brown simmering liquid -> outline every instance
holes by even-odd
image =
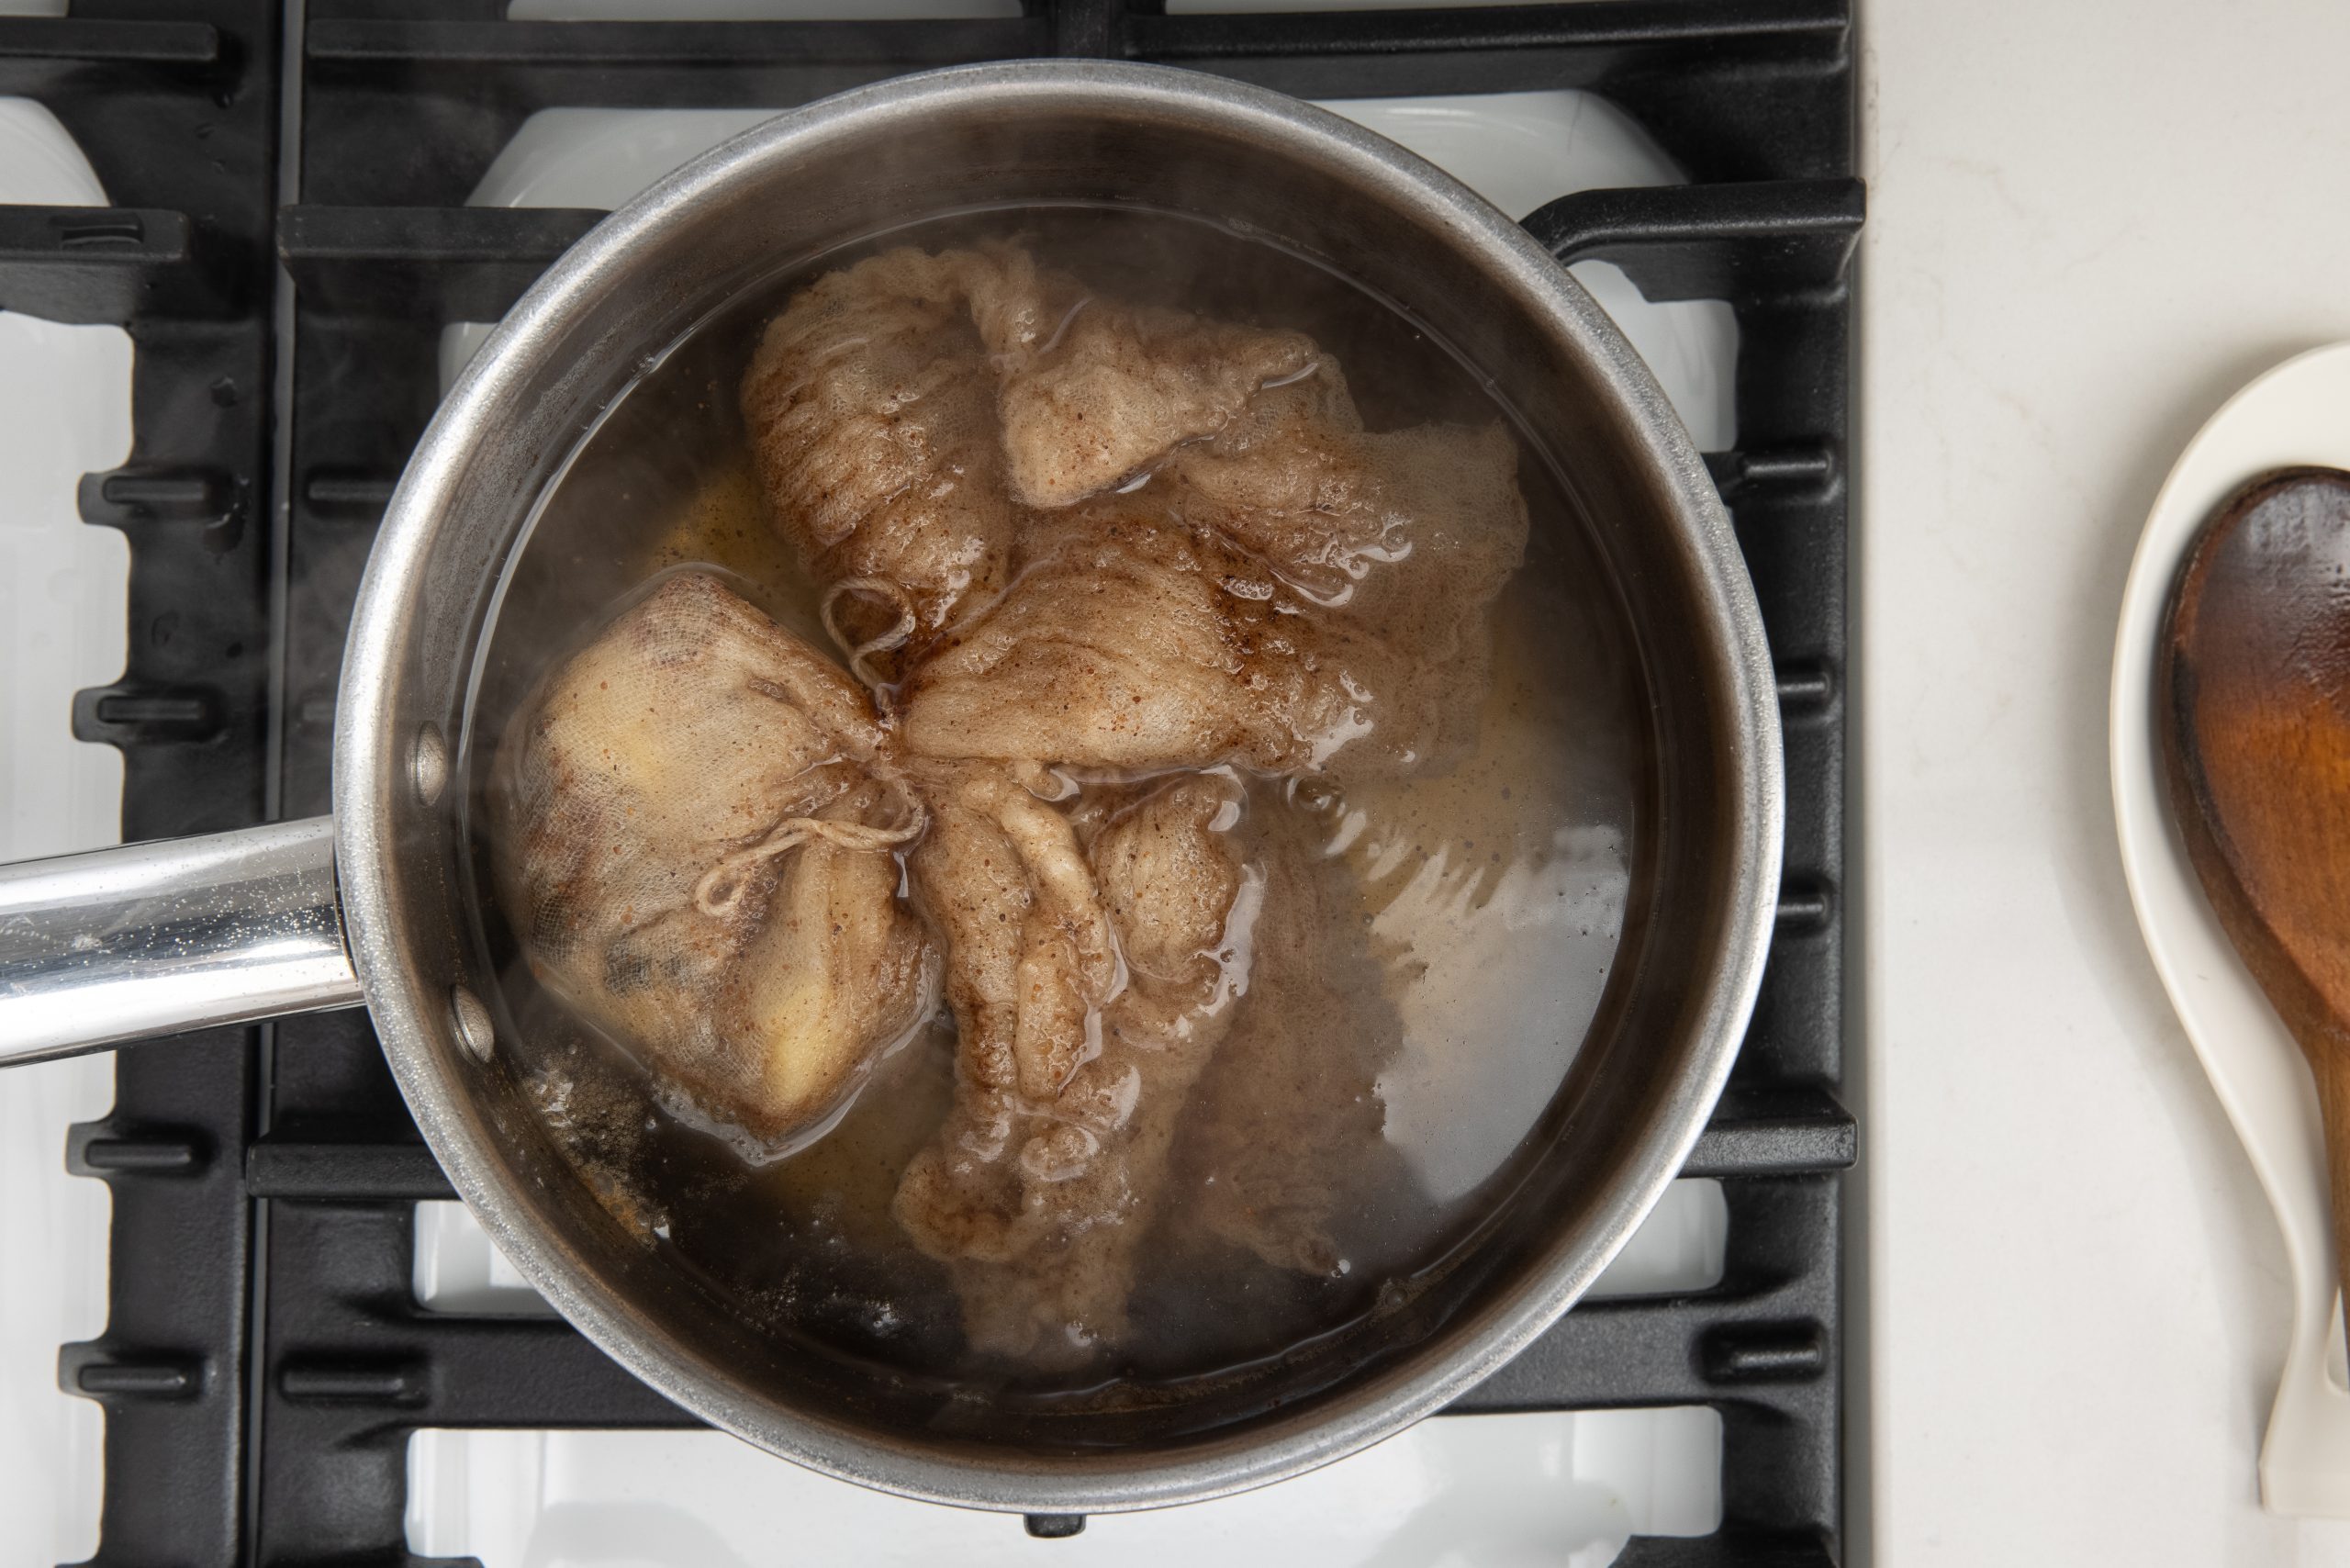
[[[1527,561],[1494,607],[1495,656],[1472,752],[1439,774],[1335,789],[1253,778],[1248,811],[1281,814],[1319,851],[1368,954],[1364,1025],[1387,1031],[1375,1092],[1384,1115],[1330,1179],[1342,1195],[1331,1228],[1345,1267],[1326,1279],[1276,1268],[1181,1221],[1217,1173],[1180,1158],[1140,1261],[1128,1341],[1080,1374],[1045,1374],[969,1355],[947,1271],[912,1247],[890,1213],[901,1173],[946,1114],[954,1090],[954,1026],[946,1014],[882,1063],[836,1127],[800,1152],[761,1165],[702,1126],[619,1048],[574,1021],[532,983],[484,884],[482,935],[505,977],[513,1055],[560,1146],[616,1218],[758,1325],[802,1350],[884,1364],[904,1375],[1045,1396],[1155,1402],[1173,1385],[1256,1365],[1329,1334],[1438,1261],[1516,1168],[1596,1014],[1621,942],[1649,752],[1639,674],[1621,605],[1556,474],[1529,452],[1519,469],[1533,523]],[[807,280],[865,254],[863,247],[800,269],[717,315],[640,380],[586,443],[548,497],[502,600],[467,734],[472,778],[531,684],[656,574],[688,564],[722,567],[748,598],[812,644],[828,648],[813,589],[762,513],[733,394],[757,330]],[[1404,317],[1329,273],[1276,249],[1188,220],[1127,210],[1059,208],[968,217],[890,234],[884,242],[940,246],[1005,234],[1107,294],[1309,333],[1343,365],[1369,428],[1506,418],[1472,374]]]

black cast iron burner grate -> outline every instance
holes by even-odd
[[[463,207],[489,161],[531,112],[552,106],[783,106],[915,68],[1045,53],[1162,61],[1325,98],[1588,88],[1624,108],[1692,175],[1689,186],[1574,194],[1526,220],[1561,259],[1614,261],[1653,299],[1727,298],[1740,323],[1737,451],[1708,455],[1747,556],[1778,666],[1789,786],[1785,883],[1762,997],[1724,1103],[1684,1172],[1722,1180],[1729,1218],[1724,1279],[1704,1293],[1590,1302],[1454,1407],[1459,1413],[1707,1404],[1723,1418],[1722,1527],[1705,1539],[1634,1538],[1618,1562],[1637,1568],[1829,1564],[1841,1560],[1840,1188],[1856,1131],[1834,1096],[1841,1077],[1850,258],[1863,207],[1853,167],[1850,0],[1614,0],[1489,9],[1165,17],[1147,0],[1029,0],[1024,17],[972,22],[510,22],[494,0],[78,0],[65,18],[0,18],[0,91],[39,99],[77,137],[117,208],[0,207],[0,306],[62,321],[124,324],[136,344],[132,458],[81,485],[81,513],[130,538],[129,656],[122,680],[76,698],[74,734],[124,750],[126,838],[165,836],[325,812],[335,678],[350,605],[383,503],[437,399],[436,340],[444,321],[495,319],[599,213]],[[123,1054],[112,1114],[73,1131],[68,1161],[113,1190],[111,1317],[102,1338],[61,1351],[61,1382],[106,1407],[101,1564],[404,1562],[405,1445],[418,1427],[677,1427],[693,1422],[558,1321],[421,1313],[410,1290],[413,1202],[450,1194],[396,1092],[363,1012],[208,1032]],[[1032,1518],[1040,1536],[1082,1521]]]

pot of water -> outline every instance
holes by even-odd
[[[608,218],[546,273],[489,339],[431,420],[385,515],[353,617],[337,705],[333,817],[0,868],[0,1060],[28,1060],[210,1024],[364,1003],[423,1136],[496,1244],[557,1310],[639,1376],[710,1423],[822,1472],[914,1497],[1025,1513],[1086,1513],[1192,1502],[1290,1476],[1359,1449],[1446,1405],[1523,1348],[1588,1288],[1679,1170],[1724,1083],[1757,990],[1775,909],[1782,824],[1779,735],[1769,653],[1739,552],[1704,465],[1642,363],[1579,286],[1515,224],[1436,169],[1372,134],[1277,94],[1170,69],[1025,62],[904,77],[784,114],[683,168]],[[1526,532],[1460,704],[1468,742],[1439,769],[1338,788],[1317,766],[1221,768],[1233,812],[1291,834],[1346,888],[1346,954],[1312,976],[1349,1039],[1387,1038],[1348,1093],[1365,1138],[1344,1172],[1259,1171],[1250,1223],[1316,1187],[1321,1239],[1305,1265],[1214,1221],[1234,1182],[1207,1119],[1257,1115],[1297,1086],[1212,1062],[1151,1170],[1165,1190],[1113,1214],[1149,1237],[1124,1251],[1116,1332],[1015,1355],[974,1328],[973,1262],[906,1244],[903,1173],[971,1086],[967,1009],[924,1005],[809,1137],[747,1146],[574,1014],[497,868],[513,813],[509,745],[592,636],[694,573],[814,641],[825,605],[774,553],[753,427],[735,402],[762,326],[816,280],[888,251],[1001,255],[1017,246],[1114,296],[1296,331],[1344,365],[1361,426],[1505,431]],[[1046,804],[1135,781],[1076,769],[1035,793]],[[973,678],[963,729],[1012,687]],[[1270,1065],[1288,1036],[1257,1026]]]

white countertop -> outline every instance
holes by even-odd
[[[1853,1366],[1852,1530],[1886,1565],[2350,1563],[2350,1522],[2280,1519],[2259,1510],[2254,1465],[2286,1339],[2284,1259],[2269,1210],[2147,960],[2120,872],[2108,780],[2106,708],[2113,631],[2132,553],[2157,487],[2187,440],[2237,386],[2297,350],[2350,337],[2350,7],[2327,0],[2241,4],[1863,1],[1863,173],[1872,189],[1863,252],[1856,576],[1857,910],[1867,1059],[1855,1285],[1868,1304]]]

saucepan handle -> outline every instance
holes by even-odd
[[[161,1034],[355,1004],[363,995],[346,950],[338,903],[332,818],[321,817],[197,837],[148,842],[54,858],[0,865],[0,1066],[73,1054]]]

